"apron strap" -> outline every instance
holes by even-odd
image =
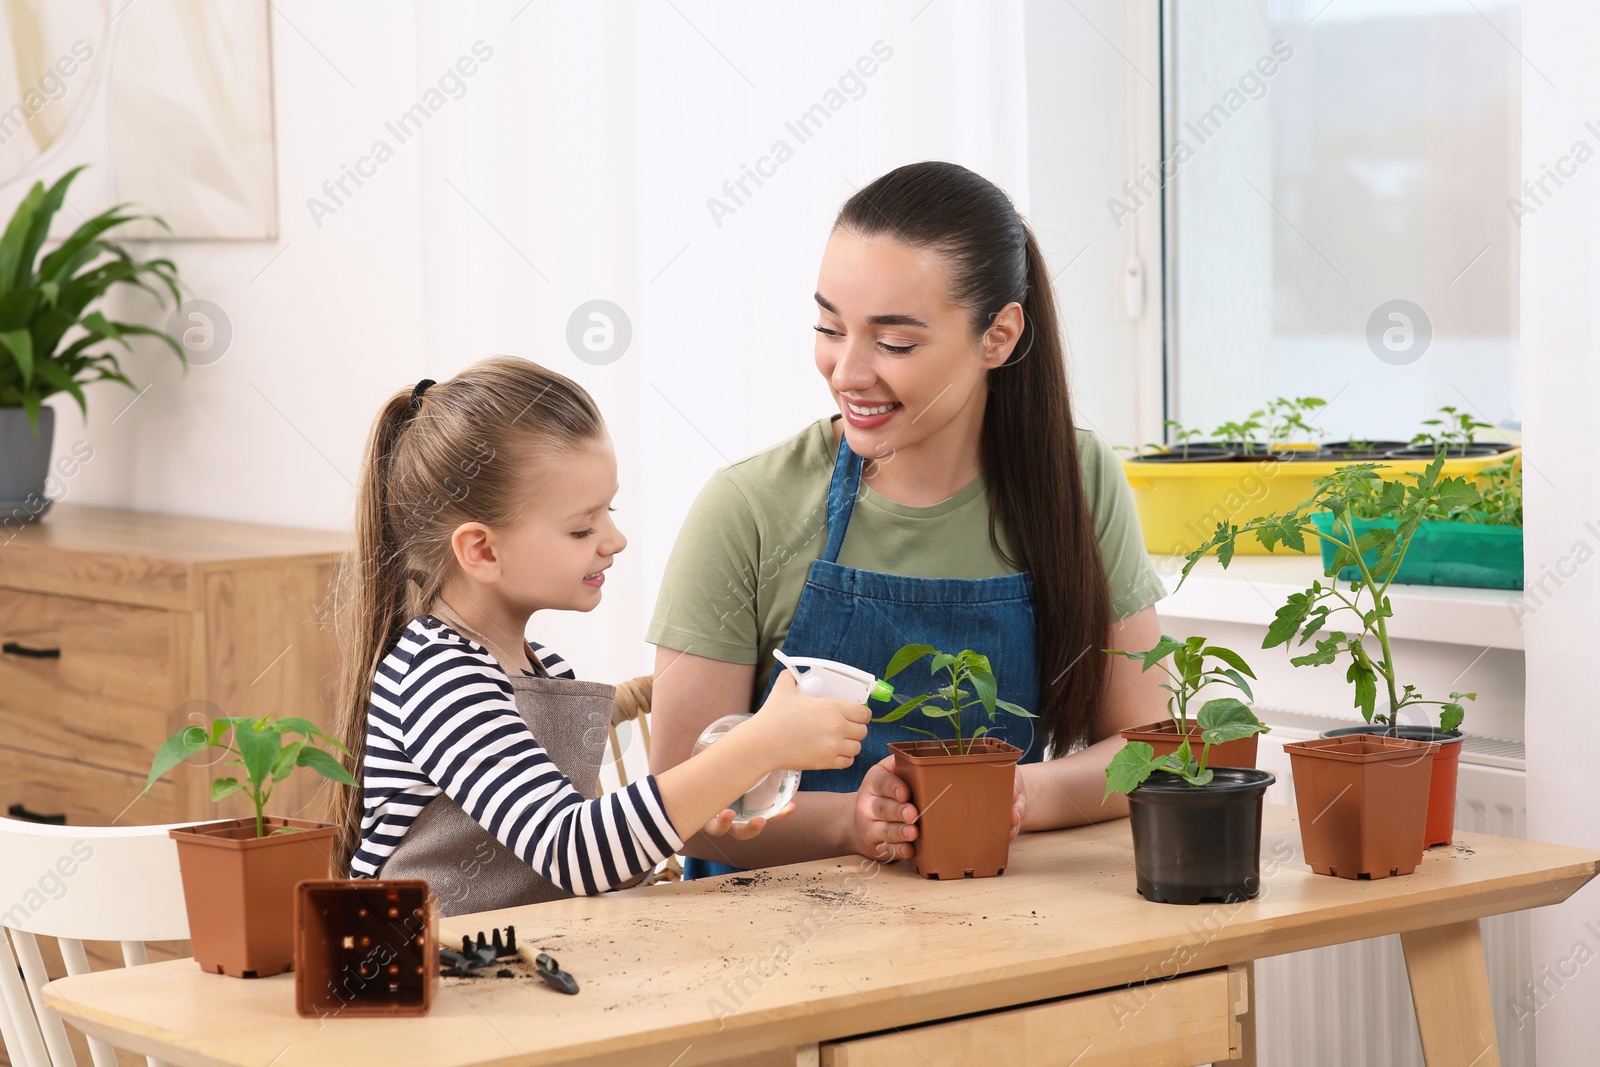
[[[841,435],[830,485],[827,506],[827,540],[821,560],[836,564],[840,552],[860,486],[863,467],[863,459],[849,447],[845,436]]]

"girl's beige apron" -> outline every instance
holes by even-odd
[[[445,917],[567,898],[574,895],[542,878],[447,796],[442,794],[428,802],[379,871],[378,878],[426,878],[439,900],[440,914]],[[599,683],[528,675],[518,672],[509,676],[519,714],[557,766],[587,800],[598,797],[599,772],[612,720],[615,687]],[[445,610],[433,613],[469,639],[484,643]]]

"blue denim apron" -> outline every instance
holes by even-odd
[[[926,644],[951,654],[972,647],[987,654],[998,682],[999,698],[1037,711],[1038,679],[1033,583],[1027,572],[981,579],[917,578],[859,570],[837,564],[861,482],[863,460],[841,439],[829,491],[826,546],[821,557],[812,564],[782,649],[786,655],[824,658],[848,664],[880,677],[896,650],[909,643]],[[915,709],[899,722],[871,724],[858,756],[847,769],[802,772],[800,790],[856,792],[869,769],[889,755],[888,743],[925,739],[902,726],[910,725],[952,738],[948,721],[927,718]],[[990,734],[1024,749],[1023,762],[1036,762],[1044,756],[1032,721],[999,712],[992,724],[979,703],[962,713],[963,737],[986,725]],[[896,703],[938,689],[949,674],[932,675],[927,657],[892,678]],[[685,864],[685,878],[734,873],[739,868],[690,857]],[[774,663],[762,696],[763,703],[783,667]],[[872,704],[875,718],[894,705]]]

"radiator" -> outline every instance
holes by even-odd
[[[1258,1063],[1263,1067],[1424,1067],[1399,936],[1390,936],[1260,960],[1256,966]],[[1458,830],[1526,837],[1525,765],[1523,744],[1469,735],[1463,740],[1455,822]],[[1526,984],[1533,981],[1529,914],[1522,912],[1483,919],[1485,954],[1504,1067],[1535,1067],[1534,1030]],[[1257,709],[1273,731],[1262,736],[1258,766],[1275,774],[1278,780],[1265,797],[1269,803],[1294,804],[1292,773],[1283,743],[1317,736],[1326,729],[1350,725],[1347,720],[1280,710]]]

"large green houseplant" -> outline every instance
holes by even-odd
[[[155,754],[145,791],[180,763],[215,752],[224,767],[238,767],[238,774],[212,779],[208,790],[214,803],[240,792],[253,804],[254,816],[169,830],[177,844],[194,958],[205,971],[239,977],[266,977],[292,969],[294,938],[294,892],[299,881],[328,878],[330,841],[337,829],[329,824],[266,815],[273,789],[301,767],[349,787],[357,784],[337,758],[320,744],[346,755],[345,747],[303,717],[218,717],[205,726],[189,726],[167,739]]]
[[[1351,731],[1383,737],[1380,741],[1332,736],[1285,746],[1295,764],[1297,801],[1311,812],[1301,820],[1307,859],[1316,870],[1352,877],[1407,873],[1417,865],[1424,845],[1449,842],[1453,831],[1454,791],[1464,705],[1475,694],[1452,692],[1446,700],[1430,699],[1402,679],[1388,626],[1395,612],[1388,591],[1428,516],[1477,506],[1482,498],[1471,480],[1443,476],[1445,457],[1439,456],[1410,481],[1384,479],[1377,463],[1348,464],[1315,481],[1312,496],[1293,508],[1236,525],[1225,521],[1187,557],[1183,578],[1212,551],[1226,568],[1240,537],[1251,536],[1269,551],[1282,547],[1304,552],[1309,538],[1332,547],[1333,558],[1324,575],[1277,610],[1262,647],[1312,644],[1312,651],[1292,658],[1295,667],[1345,663],[1354,703],[1368,725]],[[1322,860],[1324,844],[1314,839],[1347,829],[1356,836],[1384,825],[1384,850],[1327,846],[1338,861]],[[1338,810],[1323,818],[1311,781],[1327,768],[1310,764],[1321,759],[1352,765],[1327,782],[1332,792],[1326,803],[1348,805],[1348,826]],[[1352,766],[1370,764],[1401,791],[1395,799],[1377,801],[1369,781],[1355,789]],[[1438,707],[1439,724],[1402,725],[1403,711]],[[1357,523],[1357,510],[1374,510],[1385,524],[1363,528]],[[1346,629],[1329,629],[1329,622],[1349,620]],[[1338,578],[1344,568],[1353,568],[1353,581]]]
[[[117,205],[83,222],[53,250],[43,253],[53,219],[67,201],[68,188],[83,168],[78,166],[48,187],[36,182],[18,206],[0,238],[0,509],[10,521],[33,521],[49,507],[44,492],[54,428],[54,411],[41,402],[57,393],[68,393],[87,416],[86,385],[108,380],[134,387],[120,365],[116,347],[131,353],[133,336],[157,337],[182,360],[184,351],[174,338],[149,326],[110,319],[99,306],[112,291],[128,285],[180,304],[176,265],[165,257],[140,261],[106,236],[127,223],[145,218],[165,226],[161,219],[129,212],[129,204]]]

